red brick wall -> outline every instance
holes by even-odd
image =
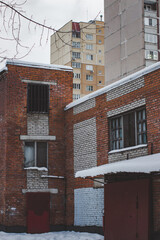
[[[2,153],[6,150],[6,159],[3,158],[3,164],[6,165],[6,185],[5,198],[2,194],[1,204],[5,201],[6,212],[5,221],[0,216],[0,225],[11,226],[26,226],[26,199],[25,194],[22,194],[22,189],[26,189],[26,170],[24,170],[24,150],[23,141],[20,140],[20,135],[27,135],[27,83],[22,82],[21,80],[45,81],[46,82],[55,81],[58,85],[50,85],[49,128],[49,135],[57,136],[55,141],[50,141],[48,145],[48,167],[49,165],[48,174],[50,175],[61,176],[65,176],[65,155],[64,132],[64,107],[72,101],[72,83],[73,73],[69,71],[52,70],[46,69],[12,65],[8,65],[8,72],[4,81],[0,81],[0,91],[4,92],[3,96],[6,96],[5,115],[5,123],[1,123],[0,133],[2,136],[2,131],[6,131],[6,139],[2,139],[4,143],[1,147]],[[54,188],[58,189],[58,194],[56,195],[51,194],[51,224],[62,225],[64,224],[65,194],[65,179],[49,179],[49,188]],[[0,183],[0,187],[3,193],[3,188],[4,184]],[[0,105],[0,114],[4,112]],[[6,84],[6,88],[4,88],[3,84]],[[3,171],[0,166],[0,171]]]
[[[92,181],[81,179],[74,179],[74,167],[73,144],[73,124],[89,119],[96,116],[97,132],[97,165],[105,164],[108,163],[109,139],[109,132],[108,125],[107,112],[113,110],[131,103],[138,100],[145,98],[146,100],[147,124],[148,149],[148,153],[151,154],[151,143],[153,143],[153,153],[157,153],[160,152],[160,79],[160,70],[157,70],[144,76],[145,86],[138,89],[122,96],[107,102],[106,99],[106,93],[96,97],[96,106],[91,109],[87,110],[73,116],[73,108],[66,110],[66,160],[67,192],[67,213],[66,211],[68,225],[74,224],[74,189],[76,188],[89,187],[93,186]],[[154,224],[155,230],[160,228],[160,213],[159,208],[154,200]],[[157,195],[160,202],[159,188],[159,184],[154,187],[154,193],[156,197]]]
[[[6,179],[5,175],[6,171],[6,147],[5,143],[6,143],[7,132],[5,127],[6,125],[5,118],[5,114],[6,96],[6,82],[5,80],[6,74],[4,71],[0,76],[0,115],[0,153],[0,175],[1,179],[0,184],[0,203],[1,201],[0,210],[0,221],[3,225],[5,217],[5,195],[4,195],[6,187]]]

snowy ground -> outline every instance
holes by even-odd
[[[41,234],[31,234],[21,233],[23,234],[10,233],[0,232],[0,240],[102,240],[105,238],[101,235],[97,234],[86,233],[72,232],[56,232]]]

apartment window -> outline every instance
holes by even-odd
[[[81,68],[81,63],[76,62],[72,62],[72,67],[75,68]]]
[[[148,18],[145,17],[144,20],[144,24],[147,26],[157,26],[157,20],[156,19]]]
[[[99,40],[98,43],[101,44],[102,42],[103,41]]]
[[[73,84],[73,89],[80,89],[80,84],[74,83]]]
[[[86,57],[87,60],[93,60],[93,55],[87,54]]]
[[[25,142],[24,153],[24,158],[25,156],[24,162],[24,166],[25,168],[32,167],[47,167],[47,152],[48,154],[47,146],[47,142]]]
[[[146,117],[146,111],[145,109],[142,109],[127,113],[117,117],[110,119],[109,123],[110,125],[110,149],[112,150],[119,149],[127,147],[129,147],[141,144],[146,144],[147,142],[147,136]]]
[[[73,31],[72,33],[72,37],[75,38],[80,38],[80,32],[76,31]]]
[[[144,6],[144,10],[147,11],[156,11],[156,7],[157,9],[156,4],[157,6],[156,1],[152,1],[152,4],[145,4]]]
[[[86,49],[89,50],[93,50],[93,44],[86,44]]]
[[[99,50],[99,54],[103,53],[101,52],[103,51]]]
[[[86,34],[86,39],[89,40],[93,40],[93,35],[91,34]]]
[[[49,109],[49,85],[43,84],[28,84],[27,107],[27,112],[30,113],[48,113]]]
[[[93,86],[86,86],[86,91],[93,91]]]
[[[99,29],[98,32],[101,33],[103,32]]]
[[[101,82],[103,81],[99,81],[99,84],[103,83]]]
[[[102,73],[102,71],[98,71],[98,74],[101,75]]]
[[[93,65],[86,65],[86,70],[93,71]]]
[[[151,11],[152,9],[151,10],[151,5],[144,5],[144,9],[147,11]]]
[[[103,61],[99,60],[99,64],[100,63]]]
[[[80,48],[80,42],[72,42],[72,47],[75,48]]]
[[[76,100],[80,98],[80,94],[73,94],[73,100]]]
[[[152,34],[145,34],[145,41],[151,43],[157,43],[157,36]]]
[[[72,52],[72,58],[80,58],[80,52]]]
[[[86,75],[86,80],[91,81],[93,80],[93,75]]]
[[[154,60],[158,60],[158,52],[157,51],[145,50],[145,58],[147,59]]]
[[[80,79],[80,73],[73,73],[73,77],[77,79]]]

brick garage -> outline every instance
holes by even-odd
[[[65,221],[65,155],[64,132],[64,107],[72,101],[72,79],[73,75],[71,67],[48,65],[43,65],[18,61],[8,61],[5,68],[1,70],[0,77],[0,99],[1,103],[0,108],[0,137],[1,141],[0,148],[0,160],[1,164],[0,169],[1,176],[0,187],[0,199],[1,203],[0,210],[0,225],[2,230],[11,231],[27,231],[27,224],[28,211],[26,207],[26,199],[27,194],[41,192],[50,194],[50,215],[49,224],[50,229],[64,229]],[[38,158],[34,156],[35,160],[34,164],[30,163],[26,168],[24,159],[29,157],[24,156],[26,151],[33,150],[35,154],[42,154],[39,149],[41,142],[47,151],[45,156],[41,157],[41,161],[46,161],[46,164],[36,162]],[[31,93],[33,98],[37,99],[39,93],[42,99],[43,91],[47,90],[45,99],[49,98],[47,103],[43,103],[45,109],[39,109],[33,105],[39,105],[41,100],[34,100],[32,105],[28,106],[33,110],[29,112],[27,103],[30,104],[27,94],[29,86],[40,92]],[[35,151],[35,143],[37,148]],[[38,163],[40,167],[37,167]]]
[[[106,87],[91,94],[66,106],[65,122],[66,124],[66,159],[67,163],[66,167],[67,177],[67,206],[66,211],[68,225],[75,225],[75,227],[92,229],[100,232],[102,229],[102,213],[104,206],[102,201],[93,197],[97,190],[103,192],[103,188],[99,184],[99,188],[95,188],[95,183],[91,180],[79,178],[74,178],[77,171],[98,166],[103,164],[126,160],[148,155],[155,154],[160,152],[160,63],[157,63]],[[152,198],[153,218],[150,219],[151,223],[150,230],[153,240],[160,232],[160,213],[158,203],[160,199],[159,190],[159,176],[151,175],[152,189],[151,194]],[[123,134],[119,132],[119,138],[113,137],[114,134],[110,135],[113,130],[111,126],[115,121],[119,121],[119,130],[121,125],[120,121],[130,118],[134,115],[134,129],[128,133],[127,128],[131,125],[131,121],[122,127],[126,130]],[[97,200],[98,211],[94,212],[94,204],[90,203]],[[81,200],[77,198],[78,192],[83,201],[83,207],[77,203]],[[89,223],[86,217],[87,213],[89,219],[99,219],[98,222],[94,221]],[[142,122],[145,130],[141,131],[139,126]],[[115,148],[115,142],[120,145]],[[142,117],[138,120],[138,115]],[[132,142],[129,142],[131,136]],[[117,177],[118,182],[121,179]],[[142,114],[145,116],[143,120]],[[72,215],[70,213],[72,209]]]

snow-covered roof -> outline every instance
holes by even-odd
[[[160,172],[160,153],[157,154],[149,155],[141,157],[139,157],[129,160],[125,160],[107,164],[96,167],[95,167],[81,171],[78,171],[75,175],[76,178],[80,177],[83,178],[90,177],[94,177],[99,175],[103,175],[113,173],[119,173],[123,172],[130,173],[143,173]]]
[[[6,66],[7,64],[21,66],[30,67],[37,68],[50,69],[54,70],[67,71],[73,71],[73,68],[68,66],[62,65],[47,64],[39,63],[31,62],[16,60],[7,60],[6,62]]]
[[[143,76],[158,69],[160,69],[160,62],[156,62],[158,63],[153,64],[150,66],[146,67],[143,69],[124,78],[120,79],[120,80],[115,82],[100,89],[81,98],[69,104],[65,107],[65,110],[67,110],[80,104],[88,100],[96,97],[105,93],[106,93],[111,90],[118,87],[123,85],[129,82],[134,81],[134,80]]]
[[[0,69],[0,73],[4,72],[2,71],[7,71],[8,69],[6,66]]]

